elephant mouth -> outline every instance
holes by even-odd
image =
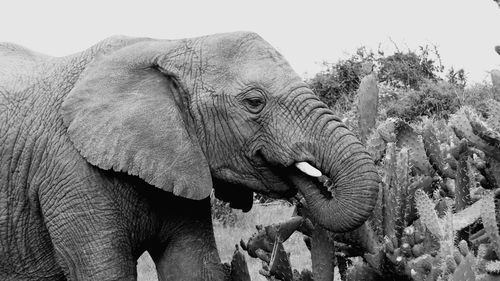
[[[320,191],[321,195],[322,195],[327,199],[331,199],[333,190],[335,187],[333,181],[329,177],[313,166],[307,162],[295,162],[294,165],[296,169],[292,176],[292,180],[296,188],[299,189],[301,187],[297,185],[302,185],[313,186]],[[295,179],[300,177],[300,180]]]
[[[307,207],[308,216],[324,228],[334,232],[346,232],[358,227],[368,218],[374,207],[378,191],[378,178],[376,172],[370,164],[371,159],[367,157],[357,161],[343,162],[341,166],[332,164],[333,159],[316,159],[311,155],[304,153],[293,158],[265,161],[269,159],[263,156],[261,160],[266,167],[262,167],[264,172],[262,179],[278,177],[277,182],[282,184],[274,185],[274,190],[279,190],[283,199],[285,191],[292,191],[301,195],[300,200],[304,199]],[[269,185],[268,190],[273,190],[273,185]],[[280,190],[275,188],[280,185]]]
[[[272,175],[280,179],[281,182],[285,182],[288,187],[288,191],[273,191],[272,187],[267,195],[275,198],[284,197],[290,197],[294,196],[301,186],[305,185],[309,186],[313,186],[318,189],[323,196],[327,199],[332,198],[332,192],[334,188],[333,181],[328,177],[326,173],[315,167],[309,163],[310,160],[297,161],[292,160],[287,163],[274,163],[268,160],[263,154],[261,150],[258,150],[253,157],[251,162],[256,166],[261,167],[266,170],[270,171]],[[262,180],[269,181],[269,178],[264,177]]]

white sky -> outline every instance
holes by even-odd
[[[466,69],[470,80],[476,81],[489,80],[488,70],[500,67],[500,56],[494,52],[494,46],[500,43],[500,10],[493,0],[407,0],[301,1],[254,0],[248,1],[188,1],[184,0],[170,1],[75,1],[26,1],[18,0],[0,4],[0,41],[14,42],[46,54],[61,56],[80,51],[109,36],[118,34],[169,39],[173,39],[240,30],[255,31],[274,46],[285,56],[300,75],[310,77],[320,70],[322,60],[333,62],[355,51],[357,47],[364,45],[376,50],[380,42],[384,48],[392,48],[391,38],[402,49],[408,48],[415,49],[418,45],[434,44],[438,46],[444,66]]]

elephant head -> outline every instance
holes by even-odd
[[[197,200],[209,197],[213,186],[222,198],[235,201],[234,206],[248,210],[251,206],[253,191],[276,197],[293,196],[298,189],[306,199],[312,216],[323,226],[333,231],[346,231],[358,226],[365,221],[374,207],[378,190],[377,174],[373,162],[358,140],[313,93],[278,52],[258,35],[246,31],[179,40],[130,40],[122,46],[97,57],[87,66],[63,103],[62,113],[70,137],[78,151],[93,165],[138,176],[151,185],[179,196]],[[316,177],[321,174],[328,176],[335,188],[328,193]]]

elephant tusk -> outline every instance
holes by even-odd
[[[294,164],[299,170],[308,175],[312,177],[318,177],[322,176],[322,172],[317,169],[313,167],[313,166],[306,162],[298,162]]]

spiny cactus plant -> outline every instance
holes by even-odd
[[[375,127],[378,107],[378,91],[377,78],[375,73],[370,73],[361,79],[358,91],[358,101],[359,99],[358,110],[359,118],[358,118],[360,133],[360,139],[364,144],[371,130]]]
[[[498,132],[496,132],[491,128],[489,128],[488,123],[482,121],[472,108],[464,106],[458,112],[454,114],[450,120],[450,124],[459,138],[467,140],[470,144],[486,153],[490,157],[497,161],[500,161],[500,150],[498,145],[500,142],[500,138],[498,138]],[[500,106],[494,106],[493,109],[500,112]],[[489,119],[494,119],[500,118],[497,116],[493,116]],[[496,121],[492,120],[491,123],[496,123]]]
[[[244,256],[242,252],[239,250],[238,245],[235,245],[236,248],[231,262],[231,280],[236,281],[250,281],[250,277],[247,264]]]
[[[486,232],[490,240],[497,257],[500,257],[500,235],[499,230],[497,224],[495,204],[493,195],[490,191],[484,198],[483,201],[484,201],[481,207],[481,216],[483,225]]]
[[[381,123],[373,133],[369,136],[366,144],[368,152],[371,154],[375,162],[380,162],[384,157],[388,143],[395,143],[398,149],[405,147],[409,149],[410,153],[410,160],[412,173],[423,175],[430,175],[430,171],[431,167],[425,153],[425,151],[421,137],[408,123],[396,118],[389,118]]]
[[[500,114],[500,102],[495,100],[490,100],[487,105],[487,111],[488,117],[485,121],[493,131],[498,132],[496,133],[500,132],[500,116],[497,114]]]
[[[333,280],[334,276],[335,258],[335,253],[334,242],[330,238],[327,231],[321,227],[315,225],[312,235],[311,240],[311,247],[312,269],[314,278],[319,281],[326,280]]]
[[[483,213],[488,201],[487,196],[471,206],[457,213],[452,213],[450,208],[443,218],[438,218],[436,211],[431,207],[434,205],[431,199],[422,191],[418,191],[416,194],[417,207],[419,211],[421,220],[430,232],[439,239],[440,249],[439,254],[437,258],[442,260],[441,265],[441,271],[444,276],[452,275],[454,280],[475,280],[475,274],[473,270],[475,258],[470,252],[466,243],[463,239],[458,245],[458,249],[454,245],[455,238],[457,232],[475,222]],[[460,255],[465,256],[464,260]]]
[[[273,249],[275,242],[278,238],[282,241],[286,241],[293,233],[298,228],[304,223],[304,219],[299,216],[295,216],[287,221],[263,227],[264,226],[258,225],[256,226],[257,232],[249,239],[246,244],[242,239],[240,242],[241,247],[246,251],[247,251],[250,256],[255,258],[258,257],[258,249],[271,253]]]
[[[498,276],[497,278],[500,278],[500,261],[490,261],[492,262],[488,262],[485,267],[486,272],[491,275]]]
[[[455,269],[447,267],[451,269],[452,279],[450,280],[459,281],[469,281],[476,280],[476,275],[473,269],[475,261],[475,257],[467,250],[465,255],[463,251],[457,252],[456,258],[453,259],[459,264]],[[463,239],[462,241],[466,246],[466,243]]]
[[[435,203],[430,199],[426,193],[421,190],[417,190],[415,194],[415,198],[416,206],[419,212],[420,218],[423,223],[430,232],[440,239],[444,239],[445,232],[443,224],[440,220],[435,210]]]
[[[495,69],[490,72],[493,89],[498,93],[500,93],[500,70]],[[500,46],[496,46],[499,47],[498,49],[500,52]]]
[[[423,131],[422,135],[425,152],[428,158],[431,165],[442,178],[454,178],[454,173],[451,169],[449,165],[445,160],[443,156],[440,146],[434,127],[430,122],[425,122]]]
[[[290,265],[289,258],[289,253],[285,252],[283,245],[278,235],[275,241],[273,246],[273,250],[267,268],[265,266],[262,272],[264,276],[273,276],[273,277],[283,281],[293,281],[293,273]]]

